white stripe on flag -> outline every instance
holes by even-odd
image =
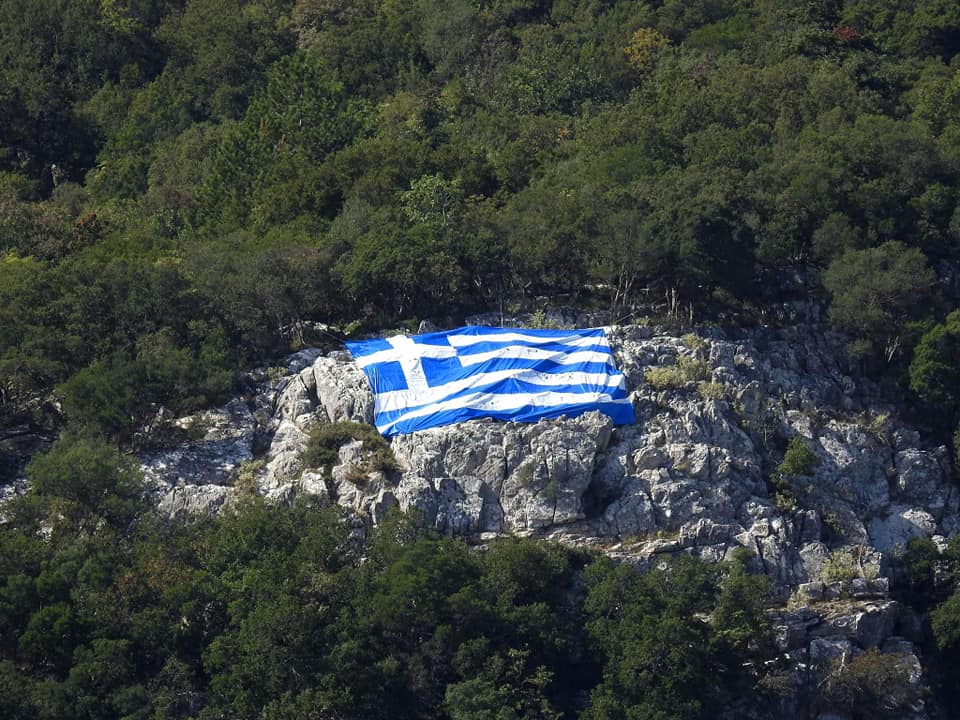
[[[421,358],[425,357],[442,359],[455,357],[457,353],[455,348],[448,346],[423,344],[417,343],[403,336],[396,336],[386,340],[395,347],[366,355],[362,355],[355,358],[357,365],[362,368],[381,363],[390,362],[399,362],[408,357]],[[409,345],[399,347],[394,342],[399,338],[409,341]]]

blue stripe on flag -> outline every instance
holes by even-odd
[[[617,403],[610,402],[598,403],[585,403],[577,405],[567,405],[561,408],[554,406],[529,406],[518,412],[502,412],[480,411],[468,414],[461,410],[440,411],[428,417],[413,418],[393,425],[384,435],[391,436],[411,433],[435,427],[453,424],[479,418],[489,418],[497,420],[517,422],[535,422],[541,419],[562,417],[575,418],[588,412],[598,410],[609,416],[616,425],[632,424],[634,420],[634,410],[628,400]]]
[[[392,346],[384,339],[373,339],[360,342],[346,343],[352,355],[356,358],[366,355],[369,355],[382,350],[390,350]]]

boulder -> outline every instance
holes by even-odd
[[[318,357],[312,367],[316,385],[316,394],[327,419],[331,422],[348,421],[367,423],[372,423],[374,403],[371,389],[363,372],[352,360],[348,353],[339,353],[331,357]]]
[[[879,550],[885,551],[897,548],[903,548],[909,540],[915,537],[929,537],[937,532],[937,523],[933,516],[923,509],[901,505],[891,507],[884,513],[873,518],[870,523],[869,530],[870,544]]]
[[[833,637],[842,636],[854,643],[860,648],[866,650],[880,646],[892,633],[901,609],[897,601],[877,601],[851,605],[831,610],[824,618],[822,624],[815,629],[814,634],[821,637]]]
[[[192,485],[173,487],[163,493],[158,502],[158,509],[161,514],[172,519],[185,520],[193,516],[202,515],[214,515],[221,511],[226,505],[233,492],[231,488],[220,485]]]

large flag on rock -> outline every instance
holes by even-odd
[[[527,422],[562,416],[573,417],[597,409],[609,415],[616,424],[634,423],[633,407],[625,392],[624,377],[616,367],[603,329],[569,330],[536,330],[471,326],[450,331],[345,343],[369,380],[375,396],[375,425],[384,436],[392,436],[481,417]]]

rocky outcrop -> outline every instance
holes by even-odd
[[[235,399],[223,407],[176,420],[174,426],[197,437],[174,448],[143,453],[140,458],[141,468],[147,481],[161,492],[173,487],[219,485],[231,485],[239,467],[253,459],[256,420],[247,405],[240,399]]]
[[[376,523],[393,507],[417,512],[423,521],[444,533],[482,540],[501,534],[535,535],[597,548],[643,567],[666,553],[682,552],[719,562],[741,546],[754,551],[756,568],[766,573],[782,599],[792,596],[804,607],[779,618],[785,653],[802,652],[806,664],[885,645],[896,628],[898,607],[889,600],[889,560],[911,537],[928,536],[940,543],[958,530],[960,500],[949,478],[949,457],[945,447],[929,447],[878,400],[869,384],[844,374],[832,339],[806,327],[779,334],[760,332],[734,340],[715,334],[677,338],[636,326],[611,329],[609,336],[637,413],[636,425],[616,428],[600,413],[523,425],[480,420],[394,438],[390,445],[399,470],[369,468],[361,442],[345,443],[332,467],[304,468],[301,456],[312,428],[321,422],[371,422],[374,401],[362,373],[344,352],[303,351],[291,357],[281,375],[261,373],[252,402],[234,401],[219,410],[177,421],[199,437],[174,449],[143,455],[144,472],[156,487],[161,509],[172,516],[218,511],[229,503],[238,483],[279,503],[304,495],[345,508],[359,524]],[[779,472],[788,440],[800,436],[815,459],[795,475]]]
[[[374,521],[391,506],[414,510],[444,533],[472,536],[505,533],[536,534],[609,548],[640,559],[667,551],[682,551],[720,561],[738,546],[751,548],[784,597],[803,583],[816,582],[831,556],[851,548],[868,549],[880,571],[885,571],[884,553],[895,552],[911,538],[925,534],[939,540],[958,531],[958,497],[950,482],[947,449],[925,447],[917,433],[898,424],[890,409],[879,404],[869,386],[843,373],[831,340],[801,328],[787,334],[758,334],[734,341],[718,335],[672,337],[635,326],[611,329],[609,335],[637,412],[635,426],[615,428],[599,413],[526,425],[479,420],[392,439],[399,472],[366,471],[358,444],[341,447],[339,463],[329,468],[305,469],[300,458],[311,428],[320,422],[371,422],[374,401],[362,373],[345,352],[303,351],[290,357],[283,373],[271,380],[264,375],[250,407],[237,399],[220,410],[177,421],[203,437],[175,448],[143,455],[143,469],[161,495],[174,488],[221,487],[226,497],[244,465],[259,456],[260,464],[253,479],[257,492],[281,502],[305,493],[338,504]],[[777,470],[788,438],[801,436],[817,459],[804,475],[783,475]],[[210,491],[196,492],[197,502],[184,500],[192,491],[182,490],[163,507],[210,512]],[[645,375],[657,368],[685,368],[664,382],[648,383]]]
[[[197,438],[173,449],[143,454],[143,471],[156,488],[160,510],[174,517],[221,511],[238,492],[256,492],[278,503],[304,495],[345,508],[357,533],[395,507],[416,512],[423,522],[445,533],[482,541],[500,534],[534,535],[595,548],[642,567],[657,563],[664,553],[687,553],[718,562],[742,546],[754,551],[756,569],[767,574],[789,609],[774,613],[777,640],[799,684],[821,681],[838,663],[875,648],[896,658],[920,683],[919,661],[911,643],[894,634],[923,635],[890,597],[890,560],[912,537],[927,536],[941,544],[958,530],[960,515],[946,447],[926,447],[918,433],[902,425],[867,383],[848,376],[837,362],[836,342],[807,327],[780,334],[760,332],[733,341],[719,334],[673,337],[642,327],[619,327],[608,332],[620,367],[625,373],[638,420],[634,426],[615,427],[599,413],[526,425],[479,420],[394,438],[390,445],[398,469],[371,467],[361,441],[344,443],[331,467],[304,468],[301,455],[313,426],[331,421],[371,422],[374,402],[365,379],[347,353],[306,350],[290,357],[282,373],[256,375],[258,390],[247,403],[237,399],[221,409],[176,421]],[[800,436],[814,459],[789,475],[779,470],[788,440]]]
[[[223,509],[232,495],[230,487],[221,485],[209,484],[205,485],[197,485],[175,486],[163,493],[158,502],[158,507],[161,512],[169,517],[180,520],[184,520],[203,514],[214,515]]]

